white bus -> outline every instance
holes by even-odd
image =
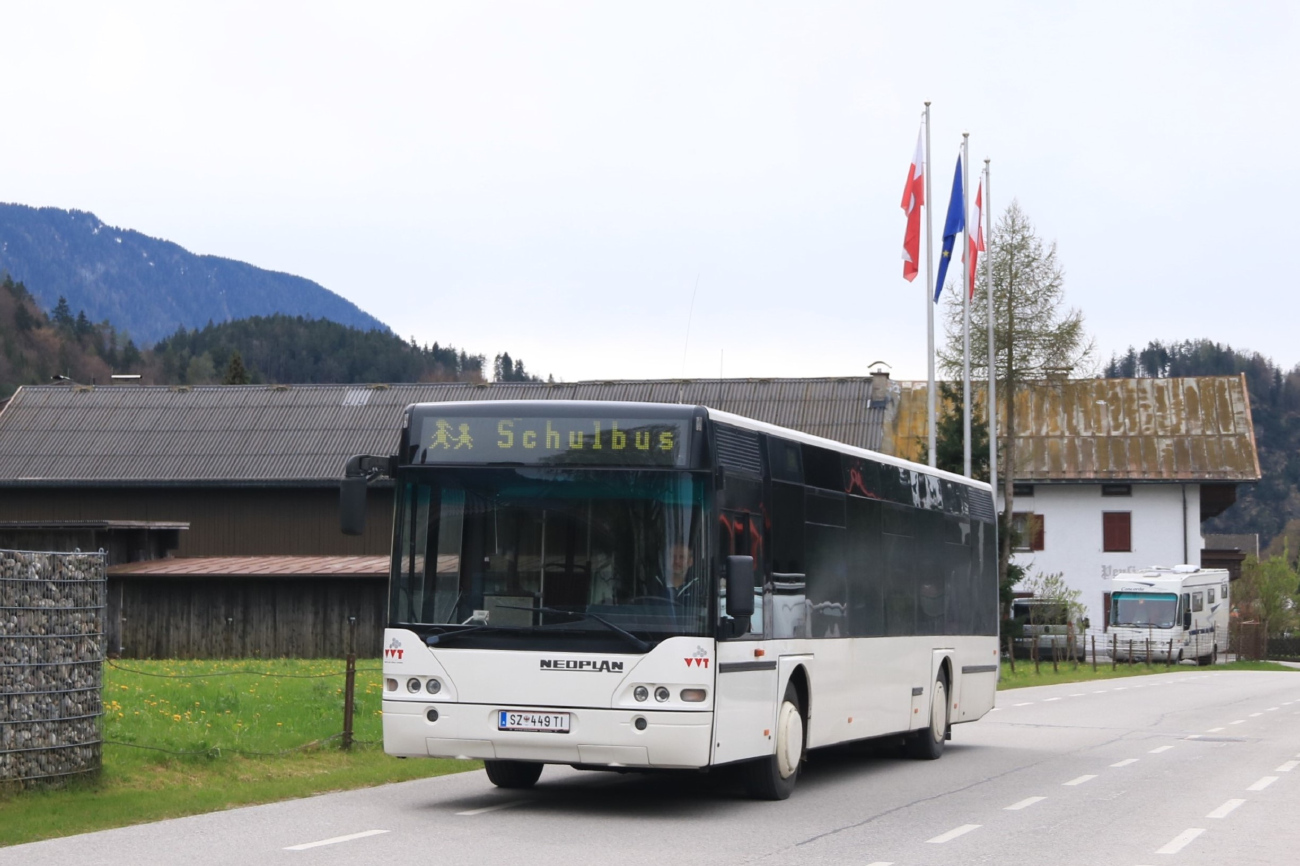
[[[1120,660],[1141,659],[1179,661],[1192,658],[1202,665],[1210,664],[1218,653],[1226,648],[1228,642],[1230,578],[1224,569],[1202,569],[1187,564],[1169,568],[1154,567],[1149,570],[1120,574],[1111,579],[1108,619],[1109,641]]]
[[[998,672],[998,592],[994,506],[988,484],[699,406],[571,401],[420,403],[406,408],[397,455],[352,457],[341,489],[344,531],[361,531],[366,481],[382,473],[395,479],[395,508],[389,616],[384,638],[383,742],[389,755],[480,758],[498,787],[528,788],[548,762],[595,769],[703,768],[737,764],[750,794],[771,800],[789,797],[808,748],[896,735],[917,758],[938,758],[954,724],[977,720],[993,707]]]

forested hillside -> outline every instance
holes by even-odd
[[[59,298],[51,315],[45,313],[25,285],[7,276],[0,282],[0,401],[21,385],[47,384],[60,375],[77,385],[105,385],[114,373],[141,374],[143,384],[192,385],[224,383],[338,383],[484,381],[488,372],[485,356],[443,345],[421,346],[387,332],[359,330],[328,321],[289,316],[255,317],[192,330],[181,329],[152,348],[141,350],[107,321],[93,323],[83,310],[74,314],[66,299]],[[521,362],[504,353],[496,356],[491,373],[501,381],[536,380]]]
[[[1259,484],[1238,486],[1238,503],[1204,525],[1205,533],[1259,533],[1262,549],[1271,546],[1280,554],[1283,536],[1293,537],[1289,550],[1293,559],[1300,551],[1295,538],[1300,538],[1300,364],[1288,372],[1258,353],[1238,351],[1205,339],[1166,344],[1154,340],[1141,352],[1130,347],[1124,355],[1113,357],[1105,368],[1106,377],[1168,377],[1245,374],[1262,476]]]
[[[84,310],[91,322],[108,321],[143,345],[163,339],[181,327],[196,328],[207,323],[278,314],[328,320],[361,329],[388,331],[388,327],[350,302],[313,281],[216,256],[194,254],[174,243],[105,224],[92,213],[0,203],[0,270],[27,284],[42,309],[52,309],[58,297],[65,297],[72,310]]]

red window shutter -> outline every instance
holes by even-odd
[[[1103,512],[1103,551],[1108,552],[1131,552],[1131,512]]]

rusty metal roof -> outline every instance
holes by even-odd
[[[388,576],[390,560],[387,556],[233,556],[227,557],[176,558],[116,564],[109,567],[108,574],[114,577],[260,577],[266,578],[287,577],[371,577],[384,578]]]
[[[21,387],[0,413],[0,486],[160,484],[336,484],[346,458],[357,453],[387,454],[395,451],[403,407],[414,402],[553,399],[679,403],[702,405],[908,459],[918,460],[926,435],[926,383],[877,380],[869,376],[837,378],[663,380],[544,383],[252,386],[70,388],[66,386]],[[1172,379],[1096,379],[1035,382],[1024,385],[1017,400],[1018,481],[1254,481],[1261,477],[1243,376]]]
[[[1211,376],[1157,379],[1091,379],[1035,381],[1018,388],[1016,404],[1016,481],[1124,481],[1253,482],[1261,477],[1245,376]],[[918,459],[925,435],[926,391],[925,383],[903,383],[895,420],[885,434],[886,449],[897,456]],[[1005,408],[999,395],[999,427],[1005,429]],[[982,406],[984,389],[978,387],[974,400]]]

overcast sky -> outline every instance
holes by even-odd
[[[1103,360],[1131,344],[1205,337],[1266,354],[1288,369],[1297,364],[1299,304],[1287,261],[1296,233],[1300,5],[1293,3],[749,3],[504,3],[6,4],[0,12],[5,82],[0,158],[0,200],[93,211],[105,222],[173,241],[189,249],[308,277],[358,304],[405,336],[492,355],[504,350],[556,379],[863,375],[871,361],[888,361],[896,378],[925,378],[925,288],[901,279],[902,191],[925,99],[933,102],[935,230],[940,227],[962,131],[969,131],[975,169],[992,158],[994,211],[1016,197],[1045,240],[1057,242],[1069,304],[1082,310]]]

